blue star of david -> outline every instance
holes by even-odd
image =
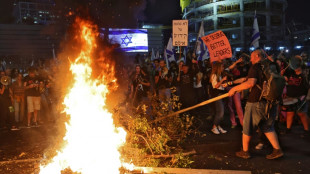
[[[121,44],[126,44],[124,45],[128,46],[128,44],[132,43],[131,38],[132,40],[132,37],[128,37],[127,35],[123,38],[121,38],[122,42]]]

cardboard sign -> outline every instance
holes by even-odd
[[[188,44],[188,20],[173,20],[173,37],[172,35],[173,41],[173,46],[187,46]]]
[[[208,49],[210,56],[210,61],[212,62],[221,60],[227,58],[231,58],[232,56],[232,52],[231,47],[229,41],[226,36],[222,31],[217,31],[217,32],[210,34],[201,38],[206,45]]]

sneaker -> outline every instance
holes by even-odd
[[[213,133],[219,135],[217,134],[221,134],[220,133],[217,127],[212,128],[211,130]]]
[[[223,134],[227,133],[228,132],[221,127],[222,126],[218,126],[218,128],[219,132]]]
[[[251,158],[251,157],[248,151],[244,151],[242,150],[238,152],[236,152],[236,156],[244,159],[248,159]]]
[[[232,125],[231,128],[233,129],[237,127],[237,125]]]
[[[20,130],[18,127],[14,126],[12,126],[11,130],[14,131]]]
[[[33,127],[38,127],[38,123],[36,122],[34,122],[32,126]]]
[[[281,149],[273,149],[273,152],[271,154],[267,155],[266,156],[267,159],[274,159],[282,157],[284,154]]]
[[[29,125],[28,123],[26,128],[31,128],[30,122]]]
[[[255,146],[255,149],[259,150],[263,149],[264,145],[263,143],[259,143],[259,144]]]

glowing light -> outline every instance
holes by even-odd
[[[265,47],[265,50],[271,50],[271,47]]]
[[[284,50],[285,47],[281,46],[277,49],[282,50]]]

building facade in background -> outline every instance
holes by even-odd
[[[14,3],[14,15],[16,23],[29,24],[39,24],[43,25],[50,24],[54,23],[57,17],[58,16],[54,15],[52,11],[55,4],[54,0],[16,0]]]
[[[226,35],[230,41],[231,45],[235,50],[246,49],[250,48],[254,17],[256,11],[260,33],[260,47],[264,47],[268,49],[277,49],[277,45],[285,45],[287,44],[285,40],[286,30],[285,11],[287,7],[287,0],[192,0],[190,4],[183,10],[183,19],[189,19],[189,42],[195,42],[196,40],[201,21],[204,21],[205,35],[209,34],[218,30],[222,30]]]

